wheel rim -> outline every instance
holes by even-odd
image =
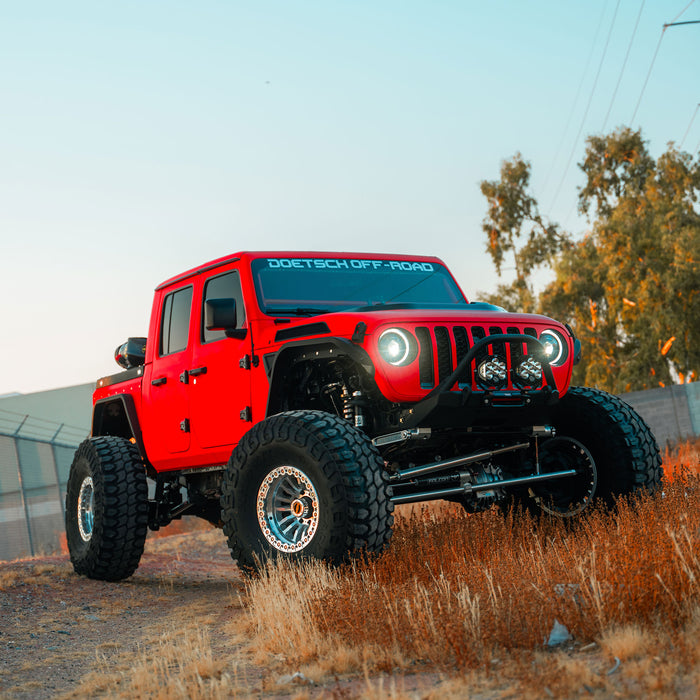
[[[257,499],[257,515],[259,525],[267,541],[276,549],[283,552],[297,552],[305,548],[311,541],[318,527],[319,515],[319,500],[314,486],[304,472],[293,466],[280,466],[268,473],[259,489]]]
[[[81,538],[85,542],[89,542],[92,536],[94,523],[94,490],[92,477],[88,476],[83,481],[80,488],[77,507],[78,515],[78,525]]]
[[[545,512],[561,517],[569,517],[579,514],[592,502],[597,486],[597,469],[592,456],[585,446],[575,439],[561,436],[553,438],[543,444],[540,454],[541,465],[543,473],[565,469],[575,469],[578,473],[572,477],[560,479],[537,486],[534,491],[539,499],[539,506]]]

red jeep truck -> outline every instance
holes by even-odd
[[[131,338],[117,349],[116,360],[125,370],[96,382],[91,436],[78,447],[71,469],[66,499],[66,530],[71,559],[76,572],[98,579],[117,580],[130,576],[138,566],[148,528],[157,529],[184,515],[197,515],[224,529],[233,558],[246,570],[273,556],[310,556],[338,561],[359,550],[380,551],[391,539],[394,505],[438,499],[460,502],[470,513],[513,502],[562,517],[576,516],[596,498],[608,500],[641,487],[656,488],[662,476],[658,447],[646,423],[623,400],[594,389],[569,387],[573,366],[580,357],[580,344],[569,327],[544,316],[509,313],[491,304],[469,302],[444,264],[436,257],[308,252],[243,252],[211,262],[169,279],[156,288],[148,338]]]

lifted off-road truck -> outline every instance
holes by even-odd
[[[117,580],[130,576],[138,566],[147,533],[185,515],[196,515],[224,529],[232,555],[243,569],[253,569],[268,558],[313,556],[339,562],[356,551],[381,551],[391,539],[394,505],[440,499],[460,502],[470,513],[513,502],[560,517],[576,516],[594,500],[658,486],[662,475],[658,447],[646,423],[622,400],[598,390],[568,386],[581,348],[569,327],[544,316],[507,313],[497,306],[470,302],[438,258],[394,255],[279,252],[244,252],[213,261],[168,280],[156,288],[148,338],[131,338],[117,349],[116,360],[125,370],[96,382],[91,437],[79,445],[71,468],[66,501],[66,532],[75,571],[96,579]]]

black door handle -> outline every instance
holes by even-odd
[[[152,380],[151,384],[155,386],[165,385],[167,381],[167,377],[163,376]]]
[[[191,376],[195,376],[202,375],[207,373],[207,369],[206,365],[201,367],[195,368],[189,370],[188,373]]]

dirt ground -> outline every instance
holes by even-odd
[[[196,629],[205,630],[213,664],[234,669],[235,678],[226,691],[196,688],[191,693],[200,697],[360,697],[368,687],[377,689],[379,696],[391,695],[397,679],[373,678],[369,683],[363,678],[330,679],[327,683],[313,683],[274,657],[266,665],[253,664],[246,634],[244,580],[231,558],[220,530],[149,539],[138,571],[126,581],[114,583],[96,581],[74,574],[67,553],[0,563],[0,697],[4,700],[94,697],[170,697],[170,692],[154,692],[153,686],[139,682],[135,675],[150,673],[147,661],[163,653],[163,639],[170,643]],[[418,674],[400,677],[401,695],[424,696],[442,682],[436,675]],[[178,697],[191,696],[184,687]]]
[[[263,657],[251,642],[251,627],[246,614],[246,582],[231,559],[222,533],[214,530],[149,539],[139,568],[132,577],[118,584],[94,581],[73,573],[67,554],[0,563],[0,700],[89,697],[151,698],[367,698],[375,700],[464,698],[491,700],[496,698],[607,697],[640,698],[640,691],[648,691],[649,681],[639,683],[665,671],[661,659],[647,659],[633,675],[625,674],[627,664],[618,672],[594,645],[543,652],[526,666],[494,666],[490,671],[450,677],[429,668],[368,676],[359,671],[341,677],[324,677],[314,683],[301,671],[286,664],[284,658]],[[641,692],[648,697],[697,697],[697,676],[660,684],[658,692]],[[566,693],[553,692],[544,684],[523,683],[532,674],[532,665],[548,669],[547,682],[566,674]]]
[[[66,554],[0,563],[0,697],[25,698],[45,698],[63,695],[80,687],[80,681],[92,671],[104,673],[124,655],[144,650],[144,643],[174,624],[181,624],[194,609],[207,616],[214,614],[228,621],[240,615],[240,607],[234,607],[235,595],[244,593],[243,582],[226,548],[224,539],[196,534],[149,540],[139,568],[133,577],[119,583],[94,581],[75,574]]]

